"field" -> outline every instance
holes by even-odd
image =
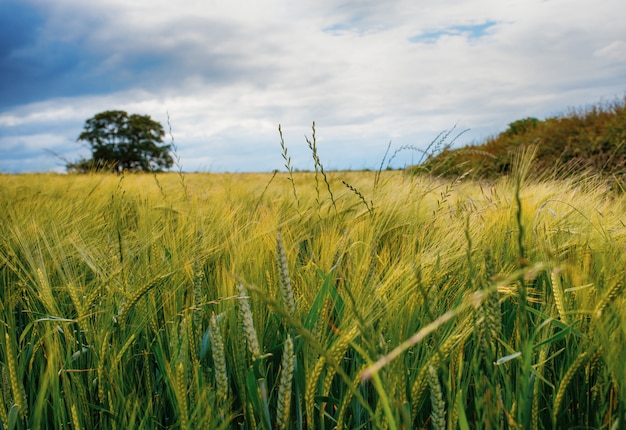
[[[2,428],[171,429],[222,428],[255,429],[360,429],[623,428],[626,401],[626,309],[622,291],[626,275],[626,199],[622,182],[581,176],[564,180],[534,180],[527,177],[532,165],[529,156],[520,156],[511,176],[488,182],[409,175],[401,171],[250,174],[0,175],[0,363],[1,369],[0,416]]]

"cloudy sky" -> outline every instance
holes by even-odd
[[[423,149],[441,132],[456,126],[457,131],[471,129],[457,139],[456,146],[474,143],[505,130],[510,122],[529,116],[543,118],[560,114],[568,109],[623,97],[626,93],[626,3],[622,0],[358,0],[336,1],[238,0],[0,0],[0,172],[64,171],[64,163],[54,153],[71,161],[91,153],[77,138],[87,118],[105,110],[120,109],[130,113],[147,114],[167,127],[168,112],[180,162],[185,171],[269,171],[283,168],[278,127],[280,123],[294,168],[307,169],[313,166],[304,135],[310,136],[312,120],[316,122],[318,151],[325,169],[378,168],[390,140],[392,150],[406,146]],[[418,161],[420,152],[405,149],[393,160],[394,168]]]

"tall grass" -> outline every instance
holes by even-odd
[[[185,175],[183,188],[178,174],[61,176],[54,175],[0,176],[0,335],[0,418],[3,428],[244,428],[403,428],[613,428],[624,425],[626,327],[623,292],[626,263],[626,199],[591,176],[557,182],[525,180],[531,154],[521,155],[514,175],[494,182],[450,181],[395,172],[324,172],[318,157],[314,173],[305,173]],[[317,156],[314,135],[309,142]]]

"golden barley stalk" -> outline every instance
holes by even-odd
[[[77,312],[77,314],[79,321],[83,317],[84,313],[85,313],[76,287],[70,282],[67,286],[67,290],[69,294],[71,300]]]
[[[74,428],[77,429],[81,429],[80,423],[77,411],[76,405],[74,404],[72,404],[71,409],[72,423]]]
[[[17,364],[17,358],[9,334],[5,332],[5,342],[7,353],[7,363],[11,387],[15,404],[17,405],[23,418],[26,418],[28,414],[28,407],[26,393],[22,383],[21,382],[18,377]]]
[[[349,331],[340,337],[338,341],[332,346],[329,352],[331,357],[332,363],[340,363],[345,354],[348,349],[350,342],[355,338],[358,333],[358,329],[354,327]],[[335,371],[334,370],[327,372],[323,385],[323,392],[324,394],[329,392],[332,381],[335,375]]]
[[[584,351],[579,355],[569,368],[565,374],[562,380],[556,395],[554,403],[553,414],[553,419],[556,424],[558,414],[560,410],[560,406],[565,396],[568,387],[570,383],[574,376],[579,370],[586,362],[590,356],[589,351]]]
[[[277,423],[279,428],[288,428],[289,416],[291,404],[291,399],[293,375],[295,367],[295,361],[294,348],[291,336],[288,335],[284,343],[283,354],[281,358],[281,372],[278,391],[277,412]]]
[[[321,356],[317,362],[310,376],[311,377],[307,377],[307,384],[305,392],[305,405],[307,421],[307,428],[313,428],[314,419],[315,397],[320,376],[324,367],[325,363],[325,357]]]
[[[120,322],[125,322],[128,315],[130,311],[143,295],[144,295],[159,284],[159,282],[171,274],[167,274],[158,277],[150,283],[147,283],[140,288],[135,291],[135,292],[126,303],[122,305],[119,312],[118,317]]]
[[[613,285],[605,296],[600,300],[596,306],[595,313],[596,316],[599,317],[601,316],[604,310],[617,296],[621,290],[623,285],[622,282],[618,282]]]
[[[36,270],[39,283],[39,292],[40,298],[49,313],[53,315],[57,315],[59,314],[51,287],[49,281],[40,268]]]
[[[568,320],[566,314],[565,304],[565,300],[561,282],[559,270],[554,268],[551,272],[551,280],[553,293],[556,305],[560,318],[563,323],[568,324]]]

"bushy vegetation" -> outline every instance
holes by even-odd
[[[534,169],[536,174],[561,177],[579,174],[584,171],[608,176],[626,174],[626,97],[622,100],[593,105],[587,108],[572,109],[563,115],[540,120],[531,117],[512,122],[507,130],[481,144],[455,149],[447,148],[436,155],[429,158],[418,170],[426,170],[439,175],[459,175],[471,170],[471,176],[477,178],[495,178],[501,175],[511,173],[513,155],[520,147],[535,144],[538,148]]]

